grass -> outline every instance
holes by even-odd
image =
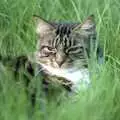
[[[52,100],[49,104],[46,104],[44,97],[39,99],[39,92],[38,95],[37,102],[35,110],[33,112],[25,92],[24,83],[23,85],[21,81],[19,85],[15,83],[11,71],[9,71],[4,68],[0,69],[0,120],[62,120],[120,120],[120,113],[119,115],[120,107],[120,66],[120,53],[119,55],[120,47],[120,13],[119,15],[120,7],[120,1],[118,0],[70,0],[51,0],[47,1],[43,0],[1,0],[0,3],[0,53],[5,56],[10,55],[14,56],[22,54],[28,54],[35,51],[36,45],[36,37],[34,31],[34,27],[31,21],[32,19],[32,15],[35,14],[39,15],[44,18],[51,21],[65,21],[80,22],[84,19],[91,14],[94,14],[96,20],[98,37],[101,43],[104,47],[104,55],[108,57],[108,61],[102,66],[98,66],[100,70],[99,74],[94,73],[92,77],[92,86],[88,90],[82,91],[76,96],[74,98],[64,99],[62,105],[56,106],[56,100]]]

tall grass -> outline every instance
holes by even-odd
[[[5,56],[10,55],[14,56],[22,54],[28,54],[35,51],[36,45],[36,38],[32,22],[32,15],[36,14],[48,20],[53,21],[65,21],[80,22],[84,19],[91,14],[94,14],[96,20],[98,37],[102,46],[104,46],[104,55],[109,59],[103,66],[98,66],[101,72],[98,74],[94,73],[92,76],[92,85],[89,89],[80,92],[77,96],[66,99],[61,104],[56,106],[56,99],[51,101],[49,105],[44,98],[39,98],[39,92],[38,95],[37,102],[36,106],[34,110],[31,108],[30,103],[27,99],[24,84],[18,84],[14,82],[14,78],[11,73],[11,71],[7,70],[0,65],[0,120],[33,120],[97,120],[120,120],[120,113],[119,115],[120,107],[120,66],[120,57],[119,53],[120,49],[120,0],[51,0],[47,1],[43,0],[1,0],[0,3],[0,53]]]

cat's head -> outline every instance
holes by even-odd
[[[90,48],[91,39],[96,39],[96,32],[95,27],[94,16],[90,16],[84,21],[80,24],[80,23],[75,24],[67,23],[51,23],[36,16],[34,16],[34,19],[36,23],[36,32],[38,36],[38,41],[36,55],[36,59],[38,64],[46,65],[50,67],[57,68],[69,68],[78,67],[78,66],[82,68],[87,66],[88,65],[87,60],[89,54]]]

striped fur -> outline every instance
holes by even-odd
[[[90,54],[91,50],[95,50],[96,46],[96,27],[95,23],[94,18],[95,17],[91,16],[81,23],[52,23],[42,19],[38,17],[35,17],[36,28],[36,32],[38,36],[38,41],[36,53],[36,61],[38,65],[42,65],[43,71],[49,76],[49,80],[52,81],[53,79],[53,75],[57,77],[55,78],[63,77],[64,79],[69,81],[71,79],[69,75],[70,75],[69,70],[74,68],[78,70],[79,71],[74,71],[72,74],[80,73],[81,69],[87,69],[88,71],[88,59],[90,56]],[[79,78],[83,78],[85,76],[76,76]],[[63,75],[66,74],[67,76]],[[73,74],[72,78],[74,76]],[[73,80],[72,80],[73,82],[75,81]],[[74,83],[72,84],[77,84],[75,83]]]

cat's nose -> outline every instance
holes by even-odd
[[[64,62],[64,60],[56,60],[56,64],[57,63],[60,68]]]
[[[56,60],[55,58],[57,64],[58,64],[59,67],[61,67],[65,61],[66,59],[66,57],[62,55],[57,54],[56,56]]]

